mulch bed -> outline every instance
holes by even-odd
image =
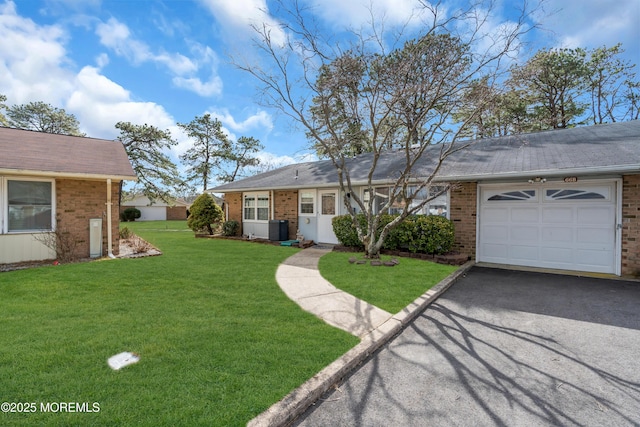
[[[446,254],[439,255],[431,254],[414,253],[406,251],[388,250],[382,249],[381,254],[393,256],[426,260],[442,264],[455,265],[464,265],[469,259],[468,255],[453,251]],[[362,249],[358,248],[339,245],[335,245],[333,250],[339,252],[356,252],[354,253],[362,252]]]

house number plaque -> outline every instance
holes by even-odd
[[[578,181],[578,177],[572,176],[568,177],[564,177],[564,182],[571,183],[577,182]]]

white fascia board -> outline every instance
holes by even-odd
[[[9,169],[4,169],[0,168],[0,175],[25,176],[32,176],[54,178],[82,179],[87,180],[102,180],[111,179],[115,181],[137,181],[137,177],[135,176],[106,175],[100,174],[74,173],[49,171],[31,170]]]

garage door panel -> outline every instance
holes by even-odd
[[[484,227],[482,234],[482,238],[484,242],[504,242],[508,239],[509,233],[509,229],[504,225],[488,225]]]
[[[604,206],[602,207],[577,207],[577,222],[579,225],[598,224],[602,224],[603,222],[610,223],[614,223],[615,219],[615,209],[611,207]]]
[[[534,261],[539,259],[539,246],[521,245],[510,245],[510,257],[512,261],[520,261],[529,262]]]
[[[574,209],[570,207],[544,207],[542,215],[542,222],[546,224],[570,224],[575,221],[574,216]]]
[[[524,223],[537,222],[539,217],[539,211],[537,207],[515,207],[511,209],[510,220],[516,223]]]
[[[545,244],[550,243],[557,243],[563,245],[571,244],[573,241],[574,231],[572,227],[542,227],[542,239]]]
[[[482,251],[485,255],[487,259],[491,259],[495,261],[489,261],[492,262],[502,262],[498,260],[501,260],[507,258],[509,254],[509,249],[508,245],[504,244],[498,244],[486,243],[482,245]]]
[[[518,225],[511,228],[511,232],[510,235],[511,241],[530,242],[538,242],[539,238],[539,227],[535,226],[522,226]]]
[[[604,267],[609,265],[609,259],[612,255],[612,251],[602,250],[597,250],[581,249],[576,251],[577,262],[585,266],[593,266]]]
[[[601,247],[609,248],[610,245],[609,238],[612,232],[610,228],[581,228],[576,230],[577,237],[576,239],[577,243],[584,244],[593,244],[597,245]]]
[[[485,208],[482,213],[487,217],[490,222],[504,222],[508,221],[509,217],[509,210],[502,207],[496,208]]]
[[[531,186],[531,191],[524,191],[521,186],[480,186],[478,260],[494,263],[585,271],[616,273],[616,194],[614,181],[582,186],[560,183],[549,183]]]
[[[541,248],[540,255],[541,253],[540,259],[543,261],[565,265],[571,265],[574,261],[574,251],[570,249],[566,248],[558,247],[547,247],[549,246]]]

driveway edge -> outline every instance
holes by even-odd
[[[305,411],[327,391],[383,345],[388,342],[454,283],[458,278],[466,273],[476,262],[469,261],[426,292],[398,313],[371,332],[363,336],[361,342],[342,356],[322,370],[258,416],[248,422],[248,427],[274,427],[287,426]]]

